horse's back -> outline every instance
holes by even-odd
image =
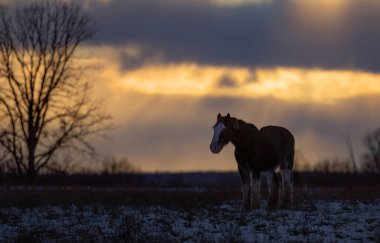
[[[286,167],[287,168],[292,169],[294,160],[294,150],[295,142],[294,137],[291,132],[287,129],[283,127],[275,126],[267,126],[260,129],[261,143],[262,143],[261,152],[261,157],[265,166],[272,167],[277,163],[282,163],[281,166],[282,168]]]
[[[275,142],[276,141],[281,141],[286,143],[288,147],[289,146],[293,146],[294,147],[295,142],[293,134],[287,129],[283,127],[275,126],[265,126],[260,129],[260,133],[262,137],[263,136]]]

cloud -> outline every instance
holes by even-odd
[[[230,88],[236,87],[236,85],[235,81],[231,77],[227,75],[223,75],[219,81],[218,80],[217,86],[223,88],[223,87]]]
[[[211,2],[217,5],[224,6],[231,6],[229,7],[245,5],[258,4],[265,4],[265,3],[269,4],[273,2],[272,0],[211,0]]]
[[[299,1],[289,0],[236,0],[232,1],[218,0],[185,0],[181,1],[167,0],[87,0],[82,3],[97,22],[97,35],[88,44],[99,46],[108,45],[113,47],[131,45],[139,47],[139,55],[121,55],[122,68],[126,70],[138,68],[149,63],[196,63],[200,65],[233,66],[260,68],[288,67],[361,70],[376,72],[380,71],[378,63],[380,36],[377,25],[380,21],[380,5],[373,0],[352,1],[338,0]],[[5,2],[14,5],[24,4],[29,1],[14,0]]]
[[[202,96],[227,96],[253,98],[271,97],[292,102],[331,103],[348,98],[380,94],[380,74],[355,70],[339,70],[309,69],[284,67],[270,68],[253,68],[224,66],[200,65],[196,63],[171,63],[165,64],[152,60],[144,66],[126,71],[118,61],[121,55],[138,56],[141,50],[128,46],[119,48],[101,47],[93,47],[82,51],[97,54],[89,62],[98,63],[94,79],[103,79],[114,87],[115,92],[121,91],[128,92],[139,92],[148,94]]]
[[[269,3],[236,5],[232,6],[216,4],[212,1],[134,0],[114,0],[105,5],[96,1],[88,7],[98,24],[98,32],[92,44],[97,45],[117,45],[122,46],[128,43],[139,45],[142,49],[139,62],[136,58],[131,62],[130,56],[124,56],[122,67],[128,69],[137,67],[152,57],[160,56],[160,61],[168,63],[193,62],[202,65],[218,65],[272,68],[278,66],[331,69],[358,69],[376,72],[380,71],[377,52],[380,35],[378,24],[380,20],[380,6],[371,0],[357,1],[309,1],[275,0]],[[332,2],[341,2],[339,5]]]

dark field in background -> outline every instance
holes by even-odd
[[[80,186],[103,187],[143,188],[181,187],[219,188],[234,189],[240,188],[241,184],[238,172],[192,172],[188,173],[145,173],[123,174],[83,174],[61,175],[40,175],[34,186]],[[312,172],[293,172],[294,187],[306,187],[357,186],[380,185],[380,173],[334,173]],[[0,186],[23,185],[17,182],[17,178],[9,176],[0,176]],[[265,183],[265,179],[262,178],[262,183]]]
[[[45,205],[74,204],[103,204],[147,206],[152,205],[161,205],[171,207],[188,207],[193,208],[208,205],[217,205],[232,200],[241,200],[240,181],[238,173],[168,173],[146,174],[87,175],[41,176],[35,185],[13,183],[12,178],[4,178],[0,186],[1,199],[0,206],[5,207],[29,207]],[[303,172],[294,174],[294,202],[306,200],[322,200],[361,199],[370,200],[380,198],[380,174],[372,173],[364,173],[356,174]],[[266,181],[262,176],[262,200],[267,198],[267,186]]]

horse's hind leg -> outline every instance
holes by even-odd
[[[289,169],[282,169],[281,172],[284,183],[283,186],[283,195],[282,206],[283,208],[287,208],[291,207],[293,200],[293,190],[292,175],[292,171]]]
[[[252,208],[255,209],[260,209],[260,173],[254,173],[253,171],[252,175],[252,179],[251,183],[252,183],[251,187],[252,195]]]
[[[272,171],[265,172],[265,174],[268,182],[269,190],[269,196],[267,208],[269,210],[277,209],[279,205],[279,199],[280,185],[279,180],[276,176],[275,172],[273,171]]]
[[[251,191],[250,183],[248,182],[244,182],[242,186],[243,196],[243,209],[246,210],[250,210],[251,208],[251,201],[250,197]]]

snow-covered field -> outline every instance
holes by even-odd
[[[380,199],[358,200],[309,200],[299,201],[294,210],[265,211],[265,201],[263,201],[261,210],[255,210],[251,212],[240,212],[240,200],[230,200],[217,205],[183,208],[174,206],[152,205],[93,205],[77,204],[47,205],[28,207],[6,207],[0,208],[0,242],[6,242],[19,241],[23,242],[76,241],[92,241],[97,242],[126,240],[130,242],[171,242],[202,242],[206,241],[223,242],[246,242],[291,241],[326,242],[346,241],[375,242],[380,240]]]

